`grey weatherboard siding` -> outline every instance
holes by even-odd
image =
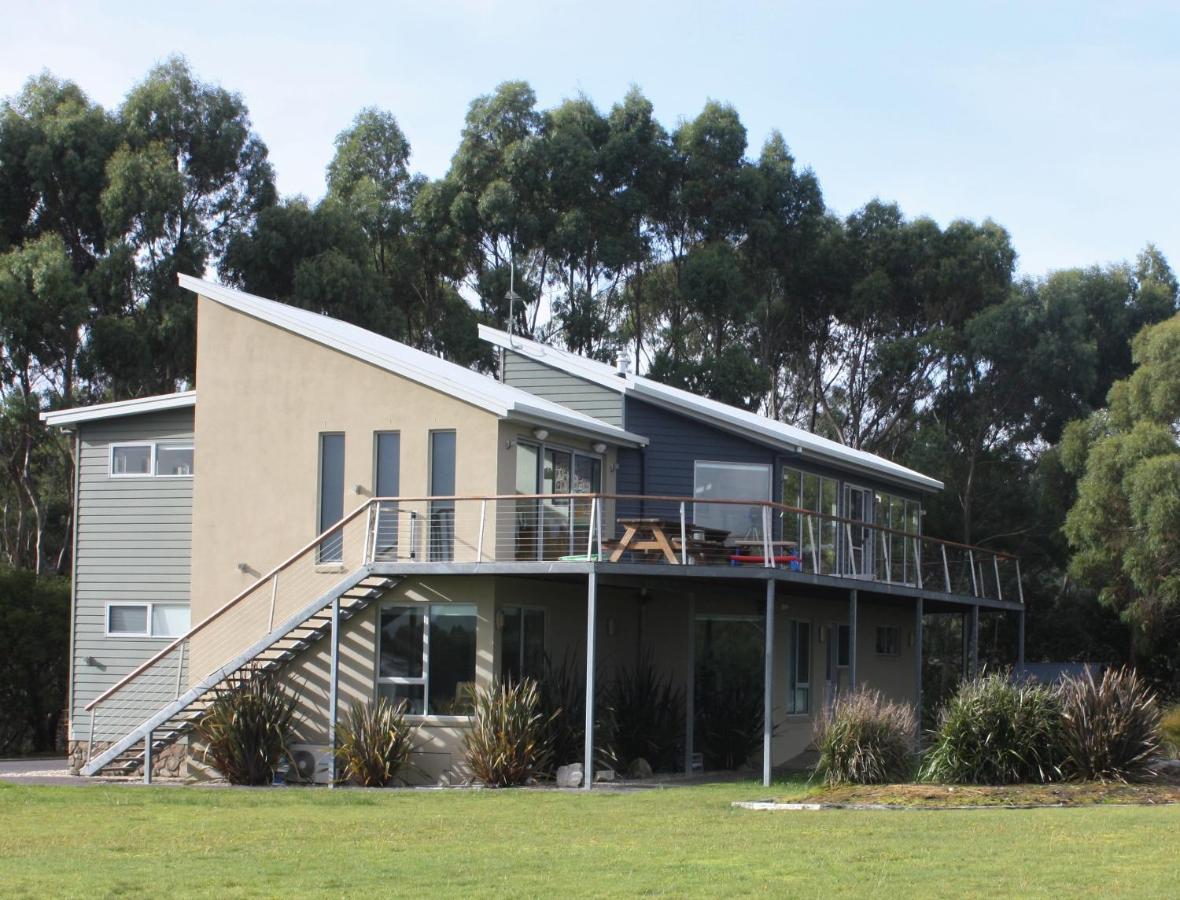
[[[192,477],[109,477],[109,444],[128,442],[181,442],[193,440],[193,409],[187,409],[122,417],[81,424],[73,621],[74,631],[71,686],[71,739],[87,740],[89,716],[84,705],[169,643],[169,639],[105,637],[105,607],[108,602],[190,602],[192,506]],[[145,717],[155,709],[150,704],[144,708]]]
[[[506,383],[543,398],[591,416],[612,425],[624,428],[623,413],[623,394],[561,371],[511,351],[504,351],[502,380]]]

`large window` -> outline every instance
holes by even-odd
[[[341,433],[321,433],[320,441],[318,491],[318,533],[322,534],[343,518],[345,465],[345,436]],[[342,560],[343,548],[343,533],[338,531],[320,542],[318,560],[323,563],[338,562]]]
[[[807,572],[832,573],[836,570],[837,524],[834,518],[838,513],[838,488],[836,480],[796,469],[784,468],[782,472],[782,504],[824,515],[811,516],[798,513],[783,513],[782,520],[783,539],[796,543],[803,567]]]
[[[431,431],[430,436],[430,457],[429,461],[430,495],[434,497],[454,497],[456,484],[456,433],[452,431]],[[453,499],[431,500],[429,512],[429,561],[451,561],[454,557],[454,529],[455,503]]]
[[[697,460],[694,469],[694,497],[693,520],[696,524],[728,531],[733,540],[762,540],[762,507],[755,505],[709,503],[708,500],[770,500],[770,465],[742,463],[701,461]]]
[[[398,497],[400,489],[400,434],[396,432],[374,432],[374,492],[377,497],[385,498]],[[374,558],[380,560],[396,560],[398,537],[398,504],[393,501],[380,502],[375,533]]]
[[[525,607],[507,607],[500,610],[500,679],[504,682],[516,682],[526,678],[537,680],[543,677],[545,666],[545,610]]]
[[[807,714],[810,710],[811,664],[811,638],[810,623],[802,620],[790,620],[789,625],[789,646],[787,712],[791,714]]]
[[[106,605],[106,636],[113,637],[173,638],[184,635],[190,628],[190,607],[186,604],[178,604],[147,602],[143,603],[111,603]]]
[[[394,702],[405,701],[407,714],[466,715],[471,711],[470,690],[475,678],[476,628],[476,607],[468,604],[435,604],[428,606],[389,606],[381,609],[380,620],[378,675],[379,693]]]
[[[877,574],[880,579],[898,583],[917,584],[917,568],[920,561],[920,544],[907,535],[920,535],[921,506],[917,501],[877,491],[875,498],[875,520],[877,525],[891,529],[890,533],[878,532]]]
[[[108,475],[113,478],[183,477],[191,477],[193,473],[193,446],[191,442],[138,442],[110,444]]]
[[[566,497],[559,497],[516,501],[516,541],[515,556],[519,559],[558,559],[569,554],[586,553],[589,532],[591,501]],[[520,441],[517,445],[515,491],[519,494],[589,494],[601,491],[602,461],[599,457],[555,446],[540,446]]]

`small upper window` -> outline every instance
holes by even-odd
[[[136,637],[173,638],[183,636],[190,628],[190,607],[185,604],[159,603],[139,603],[113,604],[107,605],[107,635],[113,637]]]
[[[153,445],[149,444],[115,444],[111,446],[110,463],[110,473],[112,477],[124,477],[147,476],[152,475]]]
[[[191,476],[193,472],[193,445],[181,445],[159,444],[156,449],[156,460],[155,469],[156,475],[174,477]]]

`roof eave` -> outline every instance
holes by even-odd
[[[196,391],[186,391],[175,393],[93,405],[62,410],[51,410],[40,413],[39,418],[49,427],[66,427],[93,421],[154,413],[195,406],[196,400]]]

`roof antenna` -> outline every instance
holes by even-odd
[[[514,291],[514,255],[510,260],[510,287],[505,297],[509,302],[508,328],[509,344],[516,347],[512,340],[514,329],[514,315],[515,303],[522,298]]]

